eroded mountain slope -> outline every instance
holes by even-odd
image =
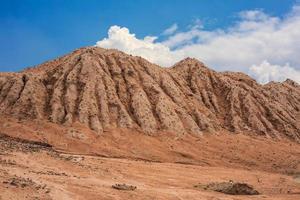
[[[77,121],[100,133],[109,128],[128,128],[142,131],[148,134],[157,134],[161,131],[167,131],[182,134],[188,133],[198,135],[209,132],[214,133],[225,129],[231,132],[260,135],[277,138],[286,137],[296,141],[300,140],[300,124],[299,120],[300,100],[300,85],[290,80],[283,83],[270,83],[266,85],[260,85],[245,74],[228,72],[220,73],[207,68],[204,64],[194,59],[188,58],[178,63],[171,68],[162,68],[139,57],[131,56],[116,50],[107,50],[96,47],[90,47],[77,50],[65,56],[18,73],[0,73],[0,113],[20,119],[45,119],[55,123],[69,125]]]

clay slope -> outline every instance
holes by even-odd
[[[209,132],[214,133],[223,130],[254,135],[262,135],[275,138],[287,138],[300,142],[300,85],[290,80],[280,83],[259,84],[245,74],[228,72],[220,73],[213,71],[197,60],[188,58],[178,63],[171,68],[162,68],[139,57],[131,56],[116,50],[107,50],[96,47],[89,47],[77,50],[65,56],[30,69],[17,73],[0,73],[0,113],[22,119],[45,119],[58,124],[70,125],[75,122],[79,122],[100,133],[109,128],[128,128],[142,131],[148,134],[157,134],[161,131],[167,131],[182,134],[188,133],[198,135]]]

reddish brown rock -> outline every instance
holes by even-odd
[[[96,47],[89,47],[77,50],[65,56],[18,73],[0,73],[0,113],[22,119],[30,119],[34,118],[50,120],[55,123],[69,125],[75,122],[79,122],[100,133],[109,128],[130,128],[143,131],[148,134],[156,134],[160,131],[168,131],[180,134],[190,134],[201,135],[208,132],[213,133],[223,129],[236,133],[253,134],[276,138],[288,138],[295,141],[300,141],[300,85],[290,80],[280,83],[270,83],[262,86],[246,75],[241,73],[225,72],[221,73],[213,71],[195,59],[188,58],[176,64],[170,68],[162,68],[139,57],[131,56],[116,50],[107,50]]]

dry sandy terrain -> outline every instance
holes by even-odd
[[[206,136],[199,138],[184,137],[180,138],[173,136],[162,137],[146,136],[140,133],[126,133],[126,131],[119,131],[108,133],[101,138],[93,138],[94,143],[90,145],[68,138],[61,126],[60,131],[60,138],[67,137],[69,143],[64,150],[57,141],[53,147],[45,143],[34,143],[2,135],[0,141],[0,199],[113,199],[207,199],[211,200],[240,199],[287,199],[294,200],[300,198],[300,183],[298,178],[300,170],[299,160],[300,148],[298,144],[285,141],[276,141],[260,138],[253,138],[241,135],[230,135],[224,134],[217,136]],[[208,184],[214,182],[231,181],[249,183],[261,194],[253,196],[229,195],[194,187],[195,185]],[[125,191],[115,190],[111,186],[120,182],[138,187],[133,191]],[[51,141],[57,139],[54,127],[42,137],[49,136],[45,140]],[[18,130],[11,121],[9,126],[14,132],[6,128],[1,129],[12,136]],[[111,154],[101,155],[95,152],[106,152],[103,141],[105,141],[111,150]],[[23,135],[31,137],[30,141],[41,141],[29,131]],[[22,122],[22,128],[28,130],[33,122]],[[131,134],[132,140],[124,138],[129,138],[127,134]],[[197,144],[202,148],[193,148]],[[81,151],[88,155],[79,155]],[[81,137],[91,137],[87,134]],[[22,138],[21,134],[17,137]]]
[[[248,170],[220,167],[205,167],[197,165],[193,165],[169,163],[160,163],[144,161],[136,161],[128,159],[123,159],[103,158],[95,156],[86,156],[57,153],[47,150],[35,152],[15,150],[15,151],[1,155],[0,182],[1,199],[212,199],[289,199],[294,200],[300,197],[300,191],[299,184],[296,183],[292,176],[253,170]],[[232,196],[219,193],[194,188],[194,185],[215,182],[228,181],[230,180],[246,182],[254,186],[263,195],[253,196]],[[120,191],[112,189],[111,186],[117,183],[125,183],[137,186],[137,190],[133,191]],[[14,178],[16,185],[11,182]]]

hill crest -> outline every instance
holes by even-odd
[[[128,55],[117,50],[109,50],[96,47],[89,47],[76,50],[69,54],[18,73],[0,73],[0,114],[12,116],[21,119],[30,119],[35,118],[49,121],[60,124],[69,125],[75,122],[79,122],[100,133],[109,128],[126,128],[138,130],[150,134],[157,134],[161,131],[167,131],[179,134],[188,134],[201,135],[209,132],[214,133],[221,131],[259,135],[276,138],[288,138],[296,141],[300,140],[300,86],[291,80],[280,83],[270,83],[262,86],[245,74],[230,72],[217,72],[210,69],[201,62],[192,58],[187,58],[177,63],[172,68],[163,68],[151,63],[140,57]]]

